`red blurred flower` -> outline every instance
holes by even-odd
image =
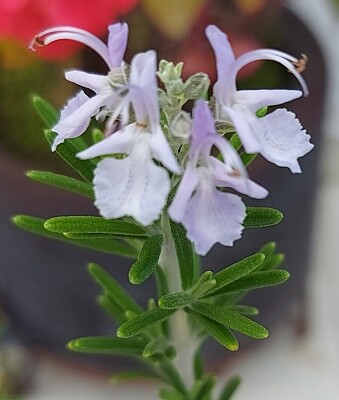
[[[89,31],[99,36],[106,33],[108,25],[116,20],[120,15],[129,12],[135,5],[138,0],[30,0],[0,0],[0,36],[18,40],[26,46],[37,33],[47,28],[63,25],[75,26]],[[78,46],[71,43],[61,43],[38,53],[46,58],[61,58],[66,56],[73,52]]]

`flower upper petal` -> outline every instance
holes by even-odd
[[[127,45],[128,37],[128,25],[125,23],[117,23],[110,26],[109,25],[108,48],[109,55],[111,62],[111,67],[115,68],[120,67],[124,57]]]

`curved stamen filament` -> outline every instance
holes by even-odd
[[[106,63],[111,71],[113,68],[110,58],[108,48],[101,40],[94,35],[87,31],[79,28],[75,28],[66,26],[62,26],[60,27],[48,29],[39,33],[31,42],[29,46],[29,50],[36,51],[36,47],[42,47],[50,44],[56,41],[61,40],[72,40],[83,44],[89,47],[99,54]]]

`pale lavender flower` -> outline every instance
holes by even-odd
[[[91,147],[79,153],[78,158],[87,159],[103,155],[122,154],[126,156],[121,159],[109,157],[99,162],[94,174],[95,204],[103,217],[110,219],[126,216],[130,216],[146,227],[159,217],[167,199],[170,189],[170,179],[167,171],[163,167],[156,164],[154,159],[160,162],[167,168],[175,173],[180,174],[180,168],[160,126],[159,109],[157,94],[156,69],[156,54],[153,50],[135,55],[131,63],[131,70],[130,81],[125,98],[111,117],[111,124],[120,114],[123,128]],[[128,124],[129,109],[133,106],[137,122]]]
[[[220,188],[230,188],[254,198],[264,198],[268,194],[267,190],[250,180],[238,154],[226,140],[218,135],[215,129],[212,114],[206,102],[199,100],[193,111],[193,124],[189,156],[185,171],[175,196],[168,210],[171,219],[184,225],[187,232],[187,236],[194,244],[198,254],[205,255],[216,242],[228,246],[232,246],[234,241],[240,238],[243,228],[242,224],[246,214],[246,208],[240,197],[236,194],[223,192]],[[217,148],[222,156],[222,161],[211,154],[213,147]]]
[[[244,54],[236,59],[226,34],[215,26],[211,25],[206,28],[206,35],[215,53],[217,67],[218,79],[214,87],[214,94],[217,105],[217,118],[233,124],[247,153],[261,153],[266,159],[279,166],[288,167],[294,173],[302,172],[297,159],[312,150],[313,146],[309,141],[310,137],[303,129],[295,115],[285,109],[279,109],[262,118],[258,118],[255,114],[261,107],[281,104],[300,97],[303,92],[296,90],[237,90],[236,80],[239,70],[249,63],[260,60],[273,60],[285,66],[298,80],[303,90],[305,97],[308,93],[307,85],[296,67],[298,60],[290,55],[280,51],[269,49],[254,50]]]
[[[84,30],[78,28],[63,26],[46,30],[37,35],[31,44],[30,49],[34,51],[35,47],[44,46],[59,40],[64,40],[64,39],[76,41],[86,45],[98,53],[108,66],[109,72],[107,76],[88,73],[76,70],[69,71],[65,73],[66,79],[81,86],[91,90],[96,94],[92,97],[88,97],[82,90],[73,99],[72,97],[61,111],[60,120],[52,129],[57,135],[51,149],[54,151],[58,145],[66,139],[80,136],[87,128],[92,117],[96,116],[103,107],[106,114],[120,101],[119,90],[111,84],[116,74],[123,74],[123,57],[126,49],[128,36],[128,27],[126,23],[117,23],[109,27],[108,45],[107,45],[94,35]]]

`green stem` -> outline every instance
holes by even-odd
[[[174,366],[176,367],[185,383],[188,388],[192,387],[194,381],[193,360],[196,349],[196,341],[192,335],[187,314],[183,310],[179,309],[169,318],[169,329],[170,337],[177,353],[176,357],[173,361]],[[164,239],[161,253],[159,263],[162,268],[167,279],[168,289],[170,293],[173,293],[182,291],[182,285],[180,273],[174,242],[172,236],[168,217],[165,213],[162,218],[162,224]]]

